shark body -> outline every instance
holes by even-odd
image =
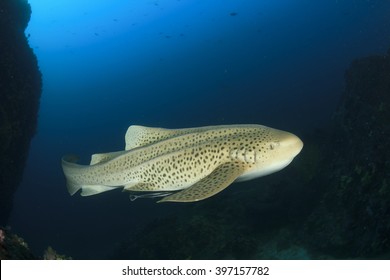
[[[81,196],[88,196],[118,188],[130,191],[149,192],[160,192],[168,194],[158,202],[190,202],[205,199],[218,193],[234,182],[252,179],[276,172],[286,167],[301,150],[304,144],[298,137],[291,133],[260,125],[232,125],[210,126],[180,129],[173,129],[155,128],[133,125],[128,128],[125,138],[126,142],[125,151],[102,154],[93,154],[90,165],[78,165],[67,157],[63,157],[62,166],[67,182],[68,191],[72,195],[81,189]]]

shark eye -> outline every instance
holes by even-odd
[[[273,150],[279,146],[279,142],[274,142],[270,143],[270,150]]]

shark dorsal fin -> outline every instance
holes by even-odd
[[[90,165],[94,165],[99,163],[103,163],[108,161],[112,159],[125,153],[127,152],[125,151],[118,151],[116,152],[107,153],[93,154],[91,157]]]
[[[147,145],[167,139],[173,137],[201,130],[202,129],[196,128],[174,129],[169,129],[154,127],[149,127],[137,125],[133,125],[128,128],[125,137],[125,144],[126,142],[125,150],[129,150]]]
[[[136,125],[131,125],[128,129],[125,136],[125,143],[126,145],[125,150],[128,150],[147,145],[168,138],[172,135],[174,130],[159,128],[148,127]]]
[[[201,132],[218,128],[224,128],[229,126],[208,126],[188,128],[173,129],[169,129],[156,127],[149,127],[137,125],[133,125],[128,128],[125,137],[125,150],[129,150],[147,145],[161,141],[170,138],[186,134],[193,133]]]

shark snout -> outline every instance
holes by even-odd
[[[288,150],[292,157],[294,157],[299,154],[303,147],[303,143],[301,139],[295,135],[290,133],[288,133],[282,142],[285,150]]]

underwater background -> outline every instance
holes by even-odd
[[[264,1],[260,0],[194,1],[188,0],[118,1],[55,1],[29,0],[32,10],[31,19],[25,33],[37,58],[43,81],[37,132],[32,141],[22,181],[14,197],[13,209],[7,225],[15,233],[22,236],[35,256],[41,256],[49,245],[61,254],[77,259],[216,259],[236,259],[389,258],[390,211],[387,205],[390,192],[389,159],[381,153],[370,154],[373,148],[387,151],[389,127],[388,105],[389,79],[388,69],[389,59],[386,53],[390,46],[390,0],[334,0],[330,1],[288,0]],[[89,197],[68,194],[61,166],[61,156],[71,153],[79,155],[83,163],[88,163],[91,154],[124,150],[124,136],[128,126],[134,124],[159,127],[175,128],[238,123],[255,123],[289,131],[299,136],[305,144],[302,152],[286,169],[266,177],[232,185],[222,193],[197,203],[157,203],[152,199],[141,199],[131,202],[127,194],[118,190]],[[368,91],[380,97],[357,103],[351,98],[352,93],[360,94],[360,102],[365,95],[358,83],[364,80],[368,68],[373,86],[383,82],[385,87]],[[377,55],[375,62],[352,63],[355,59]]]

